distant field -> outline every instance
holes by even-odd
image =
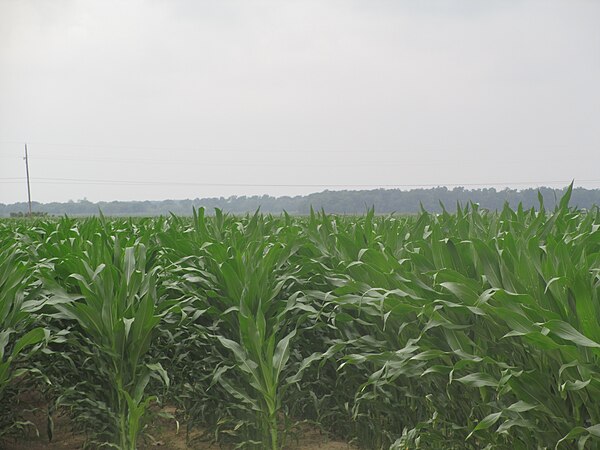
[[[473,206],[450,213],[405,216],[338,216],[312,213],[306,217],[216,214],[207,218],[202,208],[191,218],[115,218],[0,220],[0,448],[44,448],[32,430],[35,425],[42,436],[53,436],[56,450],[108,443],[119,449],[151,448],[157,442],[168,448],[207,448],[215,441],[227,448],[314,448],[471,449],[600,448],[600,210],[586,211],[568,208],[570,189],[554,210],[505,209],[495,214]]]

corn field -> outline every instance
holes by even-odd
[[[180,434],[201,427],[218,443],[242,448],[275,450],[288,447],[298,423],[309,424],[360,449],[600,449],[600,211],[569,207],[570,189],[555,209],[484,211],[472,203],[451,213],[379,217],[372,210],[359,218],[313,213],[306,217],[261,215],[231,216],[218,210],[209,218],[201,208],[190,218],[109,219],[102,216],[83,219],[4,220],[0,226],[0,439],[13,439],[27,427],[15,400],[27,390],[39,389],[49,402],[48,425],[52,429],[54,412],[66,410],[89,448],[137,449],[147,433],[147,423],[168,404],[177,408],[171,419],[181,424]]]

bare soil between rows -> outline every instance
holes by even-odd
[[[85,436],[72,431],[70,416],[64,412],[53,415],[54,425],[52,441],[48,439],[46,408],[34,394],[28,399],[20,405],[25,412],[23,418],[33,423],[35,427],[29,427],[27,432],[19,436],[6,438],[0,441],[0,450],[77,450],[83,448]],[[179,431],[176,421],[159,418],[149,425],[144,434],[139,440],[138,450],[233,450],[235,446],[211,442],[202,430],[195,430],[188,435],[184,424],[180,424]],[[288,443],[285,450],[355,450],[354,446],[345,442],[336,440],[314,427],[302,424],[288,438]],[[164,408],[168,412],[174,413],[174,408]]]

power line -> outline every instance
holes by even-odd
[[[463,146],[453,146],[434,144],[398,144],[395,149],[384,148],[355,149],[323,148],[302,148],[281,146],[277,149],[257,149],[204,146],[187,147],[181,146],[149,146],[114,144],[92,144],[70,143],[58,143],[38,141],[29,141],[29,145],[56,147],[87,148],[125,150],[140,150],[147,151],[151,150],[162,151],[175,151],[195,153],[265,153],[289,154],[296,153],[330,153],[337,154],[360,153],[393,153],[408,152],[412,150],[461,150],[474,149],[477,145]],[[526,144],[519,147],[534,148],[560,148],[564,149],[581,148],[587,148],[600,151],[598,145],[549,144]],[[19,141],[1,140],[0,144],[23,144]]]
[[[312,183],[214,183],[183,182],[128,180],[86,179],[60,178],[47,178],[41,177],[36,179],[36,183],[41,184],[67,184],[78,185],[97,184],[104,185],[108,184],[119,185],[146,186],[193,186],[216,187],[311,187],[320,188],[332,187],[345,188],[355,187],[386,188],[397,188],[408,187],[412,188],[427,187],[445,187],[482,186],[516,186],[554,184],[569,184],[571,180],[522,181],[487,183],[429,183],[397,184],[381,183],[370,184],[362,183],[352,184],[322,183],[324,184]],[[585,183],[600,183],[600,179],[593,180],[581,180],[577,181],[578,184]],[[0,182],[7,183],[18,183],[12,178],[0,178]]]
[[[36,156],[35,160],[66,161],[79,162],[133,164],[138,165],[142,164],[173,165],[197,166],[206,167],[279,167],[292,165],[295,167],[320,167],[324,165],[339,167],[355,167],[359,168],[367,166],[373,166],[377,167],[382,165],[402,167],[411,166],[448,166],[453,164],[463,166],[472,162],[470,161],[437,161],[433,162],[401,161],[354,162],[328,162],[300,163],[295,161],[263,162],[191,162],[188,160],[172,160],[136,159],[110,158],[86,158],[55,156],[50,157],[42,156]],[[523,160],[512,159],[512,160],[495,161],[493,164],[523,164]],[[533,160],[529,162],[537,162]]]
[[[275,161],[271,158],[268,162],[209,162],[205,161],[199,162],[192,162],[182,159],[151,159],[139,158],[135,159],[127,158],[90,158],[67,155],[39,156],[34,153],[35,160],[62,161],[67,161],[81,163],[104,163],[133,164],[137,165],[146,164],[184,166],[219,167],[279,167],[292,165],[296,167],[318,167],[335,165],[335,167],[352,167],[361,168],[366,166],[371,167],[389,166],[402,167],[425,167],[458,165],[463,166],[475,163],[471,160],[425,161],[386,161],[366,162],[362,161],[350,162],[328,162],[316,161],[311,163],[292,161]],[[540,162],[534,159],[528,160],[521,158],[505,158],[487,163],[497,165],[505,165],[529,163],[536,163]],[[16,156],[0,156],[0,158],[11,159],[21,159]],[[573,157],[568,160],[574,161]]]

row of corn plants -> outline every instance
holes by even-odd
[[[379,217],[372,210],[360,217],[342,217],[313,212],[307,217],[251,215],[240,217],[217,212],[209,218],[201,208],[191,218],[117,219],[98,218],[0,222],[0,398],[18,397],[21,380],[37,379],[52,407],[70,411],[75,428],[87,434],[87,445],[134,449],[147,437],[147,424],[163,403],[174,405],[190,430],[199,426],[212,439],[227,445],[273,450],[288,447],[306,423],[364,449],[599,448],[600,438],[600,211],[569,207],[570,189],[555,210],[519,208],[488,212],[472,204],[450,213]],[[5,430],[20,420],[15,414],[1,423]]]
[[[21,392],[22,382],[26,375],[35,371],[34,366],[28,363],[31,356],[40,349],[50,336],[49,331],[36,320],[36,314],[41,304],[36,300],[40,284],[34,277],[34,266],[29,259],[25,243],[21,241],[11,228],[2,228],[0,233],[0,394],[0,438],[16,430],[21,430],[31,424],[21,418],[19,412],[12,407],[14,398]]]

